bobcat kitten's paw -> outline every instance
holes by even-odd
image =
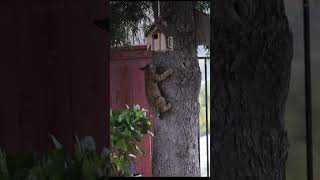
[[[167,103],[167,109],[168,111],[171,107],[171,104],[169,103]]]
[[[169,103],[167,103],[162,109],[162,113],[165,112],[166,112],[171,108],[171,104]]]

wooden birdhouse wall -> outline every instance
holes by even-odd
[[[160,39],[159,40],[161,49],[160,47],[160,51],[164,51],[167,50],[166,36],[162,33],[160,33]]]
[[[146,39],[147,45],[147,49],[148,51],[152,50],[152,36],[147,36]]]
[[[168,38],[163,32],[164,27],[159,26],[154,24],[150,29],[150,30],[146,32],[147,50],[150,51],[159,52],[172,51],[173,49],[173,37],[170,37],[170,45],[168,45]]]
[[[152,42],[153,46],[152,50],[155,51],[161,50],[160,49],[160,40],[159,42],[160,37],[160,33],[156,32],[152,35]],[[154,37],[157,36],[157,38]]]

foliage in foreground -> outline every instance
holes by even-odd
[[[142,155],[145,153],[139,144],[143,143],[143,135],[148,133],[154,135],[149,131],[152,127],[151,123],[146,115],[146,110],[137,106],[123,110],[115,110],[110,112],[111,128],[112,152],[105,148],[103,149],[101,155],[97,154],[94,138],[90,137],[85,137],[80,141],[76,136],[75,152],[71,158],[67,158],[63,147],[57,139],[52,134],[51,137],[55,146],[55,149],[49,151],[45,156],[38,160],[34,153],[24,153],[11,155],[0,149],[0,180],[104,180],[111,176],[133,176],[130,165],[132,160],[137,160],[136,154],[140,153]]]
[[[115,163],[116,169],[116,176],[132,176],[130,167],[132,161],[138,160],[137,154],[144,155],[144,151],[140,144],[143,143],[143,135],[149,134],[153,135],[150,130],[152,129],[152,125],[146,114],[146,110],[142,108],[138,105],[137,105],[132,108],[127,107],[127,109],[123,110],[116,110],[110,111],[111,140],[112,152],[111,160]]]
[[[52,150],[44,157],[40,160],[36,160],[35,156],[31,154],[25,154],[7,155],[4,151],[0,150],[0,179],[3,180],[105,180],[113,176],[113,165],[110,159],[110,152],[108,149],[104,148],[100,156],[96,152],[95,142],[92,137],[86,137],[80,141],[76,138],[77,142],[75,145],[75,151],[74,156],[70,159],[66,158],[62,145],[52,136],[56,149]]]

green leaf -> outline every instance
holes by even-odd
[[[136,145],[136,150],[142,155],[144,155],[145,152],[144,152],[143,148],[140,147]]]
[[[143,134],[147,134],[149,128],[143,127],[141,130],[142,135]]]
[[[118,172],[121,168],[121,163],[120,159],[117,158],[115,159],[114,160],[116,167],[116,168]]]
[[[94,168],[88,159],[84,159],[82,166],[82,172],[84,179],[89,180],[93,180],[97,179],[95,177],[95,172]]]
[[[130,128],[132,131],[136,129],[134,127],[130,125]]]
[[[48,172],[48,176],[50,177],[50,180],[56,180],[60,179],[63,180],[64,178],[64,167],[65,159],[64,152],[61,150],[54,150],[50,152],[49,151],[47,163],[46,166],[46,168]]]
[[[81,161],[83,157],[83,155],[80,148],[78,144],[75,144],[74,146],[75,152],[74,153],[75,161],[77,162],[81,162]]]
[[[28,172],[28,170],[32,168],[35,164],[35,159],[33,154],[31,153],[17,153],[19,154],[12,155],[8,154],[7,157],[7,165],[10,175],[13,175],[18,178],[18,177],[22,177],[26,175]]]
[[[125,151],[127,150],[127,147],[126,143],[122,140],[121,140],[117,142],[117,144],[119,147],[121,149]]]
[[[131,124],[130,119],[131,118],[127,115],[126,117],[125,115],[125,119],[127,124]]]
[[[117,121],[117,123],[122,123],[122,122],[124,118],[123,114],[120,114],[118,118],[116,119]]]
[[[137,111],[135,114],[135,115],[137,119],[143,117],[143,112],[141,111]]]
[[[132,134],[130,130],[126,130],[122,132],[121,131],[121,135],[125,137],[131,137],[131,133]]]
[[[10,180],[10,177],[7,175],[1,175],[0,173],[0,179],[3,180]]]
[[[134,131],[132,131],[132,137],[135,139],[140,138],[141,135],[140,132]]]
[[[32,168],[29,172],[29,177],[34,177],[38,179],[45,179],[46,177],[46,172],[44,168],[40,166],[36,166]]]
[[[50,134],[50,136],[56,149],[62,149],[62,144],[58,141],[54,135]]]

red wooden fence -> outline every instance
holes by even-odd
[[[53,0],[41,0],[20,1],[0,0],[0,19],[1,23],[0,34],[0,50],[1,54],[0,69],[0,146],[10,152],[24,151],[39,152],[46,152],[52,145],[49,133],[53,133],[70,152],[75,142],[74,135],[83,136],[94,136],[99,150],[104,146],[108,145],[106,138],[108,131],[107,116],[109,111],[107,95],[109,92],[106,69],[107,59],[106,50],[108,46],[106,32],[94,25],[94,20],[106,18],[109,13],[106,9],[106,0],[93,1],[81,0],[75,1]]]
[[[146,51],[146,46],[136,46],[131,48],[119,48],[111,50],[110,67],[110,104],[112,109],[119,108],[123,109],[126,108],[126,103],[130,106],[137,104],[146,109],[150,109],[145,95],[144,80],[144,72],[138,69],[144,66],[151,61],[151,53]],[[139,161],[138,166],[138,170],[145,176],[152,176],[152,140],[150,135],[145,137],[143,147],[145,152],[145,156]]]

